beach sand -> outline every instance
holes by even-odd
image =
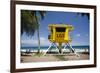
[[[21,61],[22,63],[35,62],[46,62],[59,61],[65,61],[74,60],[72,61],[77,60],[88,60],[89,58],[89,54],[87,53],[78,53],[79,56],[76,55],[71,53],[72,54],[60,54],[62,55],[58,54],[53,54],[39,55],[41,56],[35,55],[35,53],[33,53],[29,54],[21,55]]]

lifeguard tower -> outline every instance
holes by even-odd
[[[75,51],[70,44],[70,43],[72,40],[73,39],[69,36],[69,32],[70,32],[74,29],[72,25],[60,24],[49,24],[48,26],[50,34],[48,37],[48,39],[51,43],[51,44],[47,50],[46,50],[45,54],[49,51],[52,46],[54,46],[57,50],[58,48],[58,52],[61,54],[64,52],[61,50],[66,49],[67,46],[69,46],[72,53],[77,53]],[[66,44],[64,46],[64,48],[62,48],[62,43]]]

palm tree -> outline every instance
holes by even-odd
[[[85,16],[86,15],[89,21],[89,13],[76,13],[79,14],[82,16]]]
[[[40,51],[40,42],[39,29],[39,21],[44,18],[44,16],[45,12],[43,11],[34,11],[26,10],[22,10],[21,13],[21,34],[25,33],[24,32],[29,36],[33,36],[35,31],[37,30],[38,42],[38,54]]]
[[[37,14],[41,14],[40,15],[43,20],[44,16],[44,13],[46,12],[40,11],[36,12],[33,12],[34,16],[35,16],[36,22],[38,26],[37,25],[37,30],[38,42],[38,52],[36,53],[40,53],[40,42],[39,29],[39,24],[38,20],[39,22],[39,17],[37,17]]]

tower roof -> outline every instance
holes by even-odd
[[[48,27],[55,27],[53,28],[59,27],[61,27],[70,28],[68,29],[73,30],[74,29],[72,25],[64,24],[49,24]]]

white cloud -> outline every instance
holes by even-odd
[[[42,41],[43,41],[47,40],[43,37],[40,37],[41,42]]]
[[[28,46],[26,45],[33,46],[38,46],[38,39],[31,39],[27,40],[21,40],[21,44],[25,46],[25,45]],[[48,46],[50,44],[49,40],[44,38],[45,37],[40,37],[40,45],[43,46]]]
[[[41,46],[46,46],[50,44],[49,40],[43,37],[40,37],[40,42]]]
[[[78,37],[82,36],[80,34],[76,34],[77,38]]]

